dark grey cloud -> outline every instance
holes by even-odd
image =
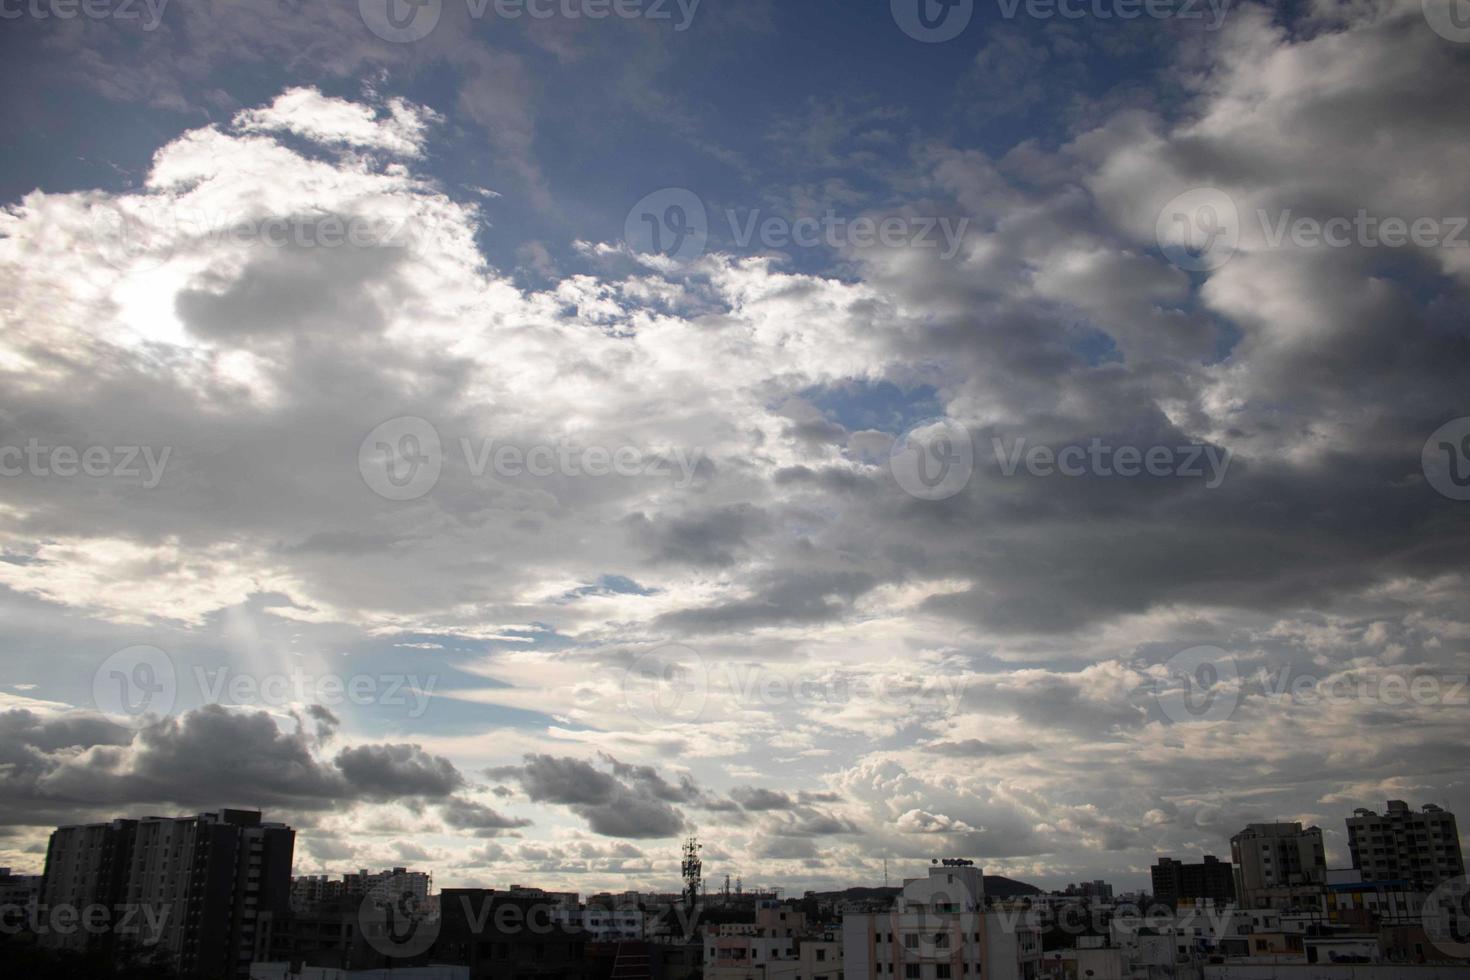
[[[588,762],[569,757],[555,757],[548,755],[527,755],[522,766],[497,768],[486,771],[492,779],[514,779],[533,802],[565,805],[587,822],[590,829],[603,836],[639,839],[666,837],[680,833],[686,826],[685,818],[671,803],[688,801],[689,791],[673,786],[648,767],[626,766],[610,758],[606,760],[613,769],[611,773],[600,770]]]
[[[338,769],[356,791],[364,796],[386,799],[405,797],[443,797],[463,787],[464,778],[447,758],[428,754],[419,745],[405,744],[359,746],[342,750],[334,760]]]
[[[332,761],[319,756],[320,736],[301,729],[283,733],[266,712],[234,711],[212,704],[132,732],[94,715],[79,713],[44,720],[29,712],[6,712],[0,720],[8,734],[5,765],[0,780],[8,802],[0,811],[5,822],[30,824],[90,819],[139,804],[215,807],[225,805],[249,807],[272,806],[300,812],[329,809],[340,804],[374,801],[414,801],[446,797],[465,784],[462,776],[447,759],[427,753],[416,745],[364,745],[342,750]]]
[[[789,810],[795,803],[787,793],[752,786],[745,786],[732,789],[729,795],[747,811]]]
[[[510,817],[476,801],[460,797],[453,797],[440,807],[440,813],[446,824],[453,828],[473,831],[478,837],[496,837],[508,830],[514,830],[533,825],[529,819]]]
[[[753,504],[743,503],[680,515],[650,517],[642,513],[631,515],[624,523],[631,545],[646,552],[655,560],[702,566],[730,566],[749,549],[752,537],[771,528],[770,517]]]

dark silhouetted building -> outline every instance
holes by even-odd
[[[51,836],[41,894],[42,908],[103,906],[110,915],[105,929],[42,934],[42,945],[75,949],[123,944],[156,947],[182,976],[204,980],[230,980],[247,976],[250,962],[268,949],[270,919],[288,910],[294,831],[282,824],[262,823],[260,812],[226,809],[182,818],[155,817],[59,828]]]
[[[1172,907],[1201,900],[1209,900],[1218,905],[1234,903],[1235,891],[1232,866],[1212,855],[1205,855],[1201,863],[1194,864],[1181,862],[1167,857],[1161,858],[1151,869],[1153,898],[1157,902]]]

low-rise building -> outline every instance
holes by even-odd
[[[925,878],[907,879],[890,912],[845,914],[843,921],[843,972],[846,980],[958,980],[965,977],[983,977],[998,980],[1029,980],[1040,975],[1041,939],[1024,906],[986,908],[982,872],[969,861],[948,860],[931,866]]]

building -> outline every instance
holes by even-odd
[[[42,875],[14,875],[10,867],[0,867],[0,911],[12,918],[19,912],[33,908],[39,900],[41,891]]]
[[[1163,856],[1151,870],[1153,897],[1155,902],[1176,909],[1181,903],[1192,904],[1200,900],[1208,900],[1220,905],[1232,904],[1236,898],[1232,865],[1212,855],[1205,855],[1201,863],[1188,864]]]
[[[796,980],[800,964],[796,952],[797,940],[791,938],[729,933],[706,935],[704,946],[704,976],[709,980],[757,980],[761,978]]]
[[[840,932],[829,930],[817,935],[798,940],[797,957],[798,961],[797,980],[843,980],[843,950]]]
[[[586,906],[574,905],[559,905],[552,908],[552,919],[572,931],[584,932],[590,940],[598,942],[637,941],[645,938],[645,917],[643,911],[637,906],[604,907],[590,902]]]
[[[841,955],[833,935],[830,946],[813,937],[804,912],[795,906],[772,899],[756,899],[752,906],[753,922],[726,922],[706,928],[704,943],[704,974],[707,980],[754,980],[760,978],[795,980],[803,976],[803,963],[825,964],[818,974],[828,974],[835,980]],[[802,949],[804,943],[815,943],[803,960]]]
[[[1087,881],[1079,883],[1069,883],[1063,891],[1050,893],[1057,897],[1082,899],[1090,902],[1111,903],[1114,899],[1114,888],[1102,879]]]
[[[105,908],[109,918],[122,900],[123,886],[137,824],[136,820],[115,820],[109,823],[62,827],[53,832],[49,841],[39,903],[40,944],[48,948],[69,950],[98,949],[110,951],[117,936],[115,931],[105,928],[100,931],[53,929],[46,927],[53,910]]]
[[[1333,869],[1328,871],[1325,900],[1327,921],[1334,925],[1364,929],[1377,929],[1387,926],[1414,925],[1420,922],[1426,895],[1406,881],[1385,880],[1366,882],[1358,869]]]
[[[1039,933],[1022,909],[986,909],[982,870],[965,860],[935,861],[924,878],[907,879],[890,912],[848,913],[843,918],[843,974],[846,980],[946,980],[977,976],[997,980],[1030,980],[1040,975],[1041,946]]]
[[[1443,881],[1464,875],[1464,864],[1455,815],[1432,804],[1425,804],[1420,812],[1412,811],[1404,801],[1389,800],[1384,815],[1361,807],[1346,821],[1353,867],[1361,871],[1363,881],[1404,880],[1430,891]]]
[[[306,967],[298,970],[289,962],[259,962],[251,965],[249,980],[470,980],[469,968],[464,966],[435,965],[389,969],[351,970],[332,968]]]
[[[290,903],[292,909],[302,911],[324,903],[336,901],[344,896],[344,882],[339,879],[335,880],[327,875],[307,875],[305,876],[293,876],[291,880]]]
[[[592,980],[594,965],[585,948],[593,943],[587,933],[556,920],[556,911],[563,903],[488,889],[444,889],[439,895],[440,923],[432,954],[437,961],[468,966],[471,980],[528,980],[540,977],[564,980]]]
[[[112,916],[104,929],[46,933],[38,937],[43,946],[66,949],[113,948],[118,944],[153,947],[183,976],[205,980],[230,980],[248,976],[250,961],[264,957],[271,937],[257,926],[288,910],[294,831],[282,824],[262,823],[260,812],[224,809],[191,817],[154,817],[56,829],[49,842],[41,899],[43,907],[104,907]]]
[[[1301,822],[1289,823],[1254,823],[1231,838],[1236,897],[1241,905],[1248,908],[1286,908],[1312,902],[1320,903],[1320,894],[1326,879],[1326,863],[1322,832],[1318,827],[1303,828]]]
[[[361,899],[379,887],[388,888],[396,895],[409,895],[422,902],[426,902],[431,891],[431,876],[425,872],[411,871],[402,867],[396,867],[371,874],[367,869],[361,869],[356,873],[344,874],[342,878],[342,895]]]

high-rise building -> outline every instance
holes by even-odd
[[[1421,812],[1412,811],[1405,801],[1389,800],[1384,815],[1361,807],[1346,821],[1353,867],[1361,871],[1363,881],[1406,881],[1427,890],[1444,881],[1465,874],[1464,864],[1455,815],[1432,804],[1424,805]]]
[[[1153,898],[1158,903],[1174,908],[1183,903],[1193,904],[1199,900],[1209,900],[1218,905],[1231,904],[1235,898],[1234,878],[1231,864],[1211,855],[1205,855],[1202,862],[1197,864],[1186,863],[1163,856],[1151,870]]]
[[[294,831],[282,824],[262,823],[260,812],[224,809],[185,818],[150,817],[99,824],[58,828],[51,837],[42,888],[42,905],[50,908],[102,906],[110,911],[112,927],[101,930],[42,935],[43,945],[78,948],[94,943],[111,949],[118,944],[150,945],[164,953],[182,976],[207,980],[230,980],[248,975],[249,963],[268,946],[269,938],[257,926],[288,909]]]
[[[104,908],[109,918],[121,902],[137,820],[115,820],[108,823],[60,827],[50,837],[38,905],[47,920],[58,911],[70,917],[91,909]],[[109,928],[99,930],[47,928],[37,937],[41,945],[57,949],[78,950],[95,947],[109,952],[120,932]]]
[[[1232,857],[1235,868],[1235,891],[1240,904],[1245,908],[1291,907],[1299,901],[1309,901],[1326,883],[1326,863],[1322,832],[1318,827],[1303,828],[1300,822],[1288,823],[1254,823],[1231,838]]]

